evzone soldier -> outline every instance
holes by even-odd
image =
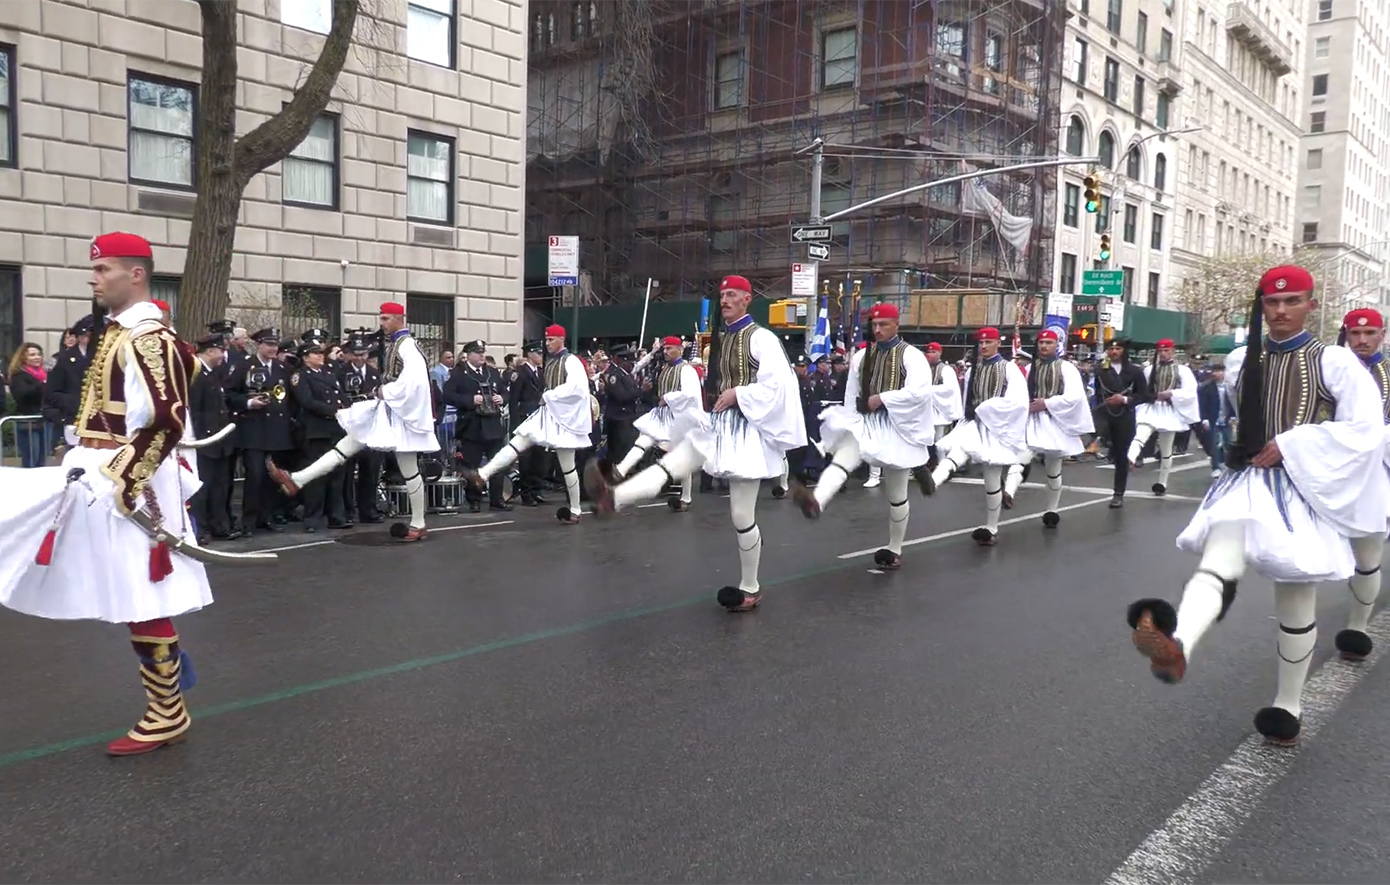
[[[1373,642],[1366,632],[1373,609],[1382,587],[1381,566],[1387,531],[1383,528],[1372,533],[1351,537],[1350,542],[1354,558],[1354,572],[1347,582],[1352,597],[1346,628],[1335,635],[1335,645],[1342,658],[1349,660],[1362,660],[1372,652]],[[1351,349],[1369,371],[1380,396],[1387,439],[1382,458],[1386,471],[1390,474],[1390,373],[1381,350],[1385,337],[1384,316],[1378,311],[1367,307],[1350,311],[1344,318],[1340,342]]]
[[[1029,403],[1029,413],[1025,430],[1025,439],[1031,455],[1042,455],[1049,500],[1041,521],[1045,527],[1054,528],[1060,523],[1059,507],[1062,491],[1062,475],[1064,459],[1084,452],[1083,436],[1094,432],[1094,423],[1084,383],[1076,366],[1058,355],[1060,340],[1057,331],[1046,329],[1039,333],[1036,346],[1038,358],[1031,367],[1026,379]],[[1024,474],[1023,464],[1010,466],[1005,483],[1004,496],[1006,503],[1016,494]]]
[[[502,475],[523,453],[534,446],[543,446],[555,450],[567,490],[568,506],[558,508],[557,519],[566,524],[577,524],[581,518],[580,481],[576,466],[576,452],[590,446],[594,423],[588,375],[582,361],[566,349],[566,330],[557,324],[545,329],[545,346],[549,355],[542,371],[544,390],[540,407],[517,428],[511,440],[480,471],[464,470],[464,478],[481,492],[494,476]]]
[[[1152,485],[1153,494],[1165,495],[1172,464],[1174,437],[1201,421],[1198,404],[1197,383],[1190,368],[1174,360],[1175,346],[1173,339],[1162,339],[1156,343],[1156,361],[1143,368],[1148,388],[1148,400],[1139,404],[1136,410],[1136,434],[1128,449],[1127,457],[1132,465],[1136,464],[1145,444],[1157,432],[1160,461],[1158,481]]]
[[[348,523],[376,524],[384,520],[377,507],[378,492],[384,459],[383,453],[365,447],[350,459],[345,469],[344,504]],[[355,332],[344,345],[345,360],[338,371],[340,385],[349,399],[349,405],[375,399],[380,382],[380,370],[368,361],[368,342]]]
[[[96,328],[96,348],[84,381],[68,450],[61,466],[31,469],[0,468],[0,530],[7,538],[30,538],[28,553],[0,558],[0,604],[22,613],[53,620],[89,619],[127,624],[147,699],[145,714],[129,732],[106,747],[114,757],[143,754],[183,740],[191,723],[182,695],[196,680],[171,618],[211,605],[212,596],[202,560],[237,558],[200,549],[184,507],[198,485],[176,451],[188,432],[189,383],[195,369],[193,350],[164,325],[148,291],[153,265],[151,245],[138,235],[117,232],[97,236],[90,249],[93,295],[110,314],[109,328]],[[274,554],[259,554],[256,559],[274,559]]]
[[[336,414],[351,404],[336,375],[325,367],[326,348],[315,336],[306,336],[307,341],[298,348],[299,368],[291,374],[291,393],[299,408],[299,421],[304,437],[304,456],[310,463],[324,457],[345,434]],[[347,526],[344,490],[346,482],[347,464],[343,462],[329,471],[323,483],[313,483],[299,493],[304,507],[303,518],[305,532],[314,533],[324,528],[339,529]]]
[[[1178,549],[1201,556],[1197,571],[1186,584],[1178,610],[1163,599],[1145,598],[1132,603],[1126,615],[1134,644],[1150,661],[1151,673],[1168,684],[1183,679],[1193,651],[1208,629],[1225,615],[1236,597],[1237,583],[1248,566],[1274,583],[1279,632],[1277,692],[1273,704],[1256,712],[1255,727],[1269,742],[1286,745],[1296,742],[1300,729],[1301,695],[1316,642],[1315,611],[1317,582],[1347,580],[1354,572],[1355,560],[1347,538],[1385,531],[1387,481],[1382,459],[1385,431],[1383,405],[1369,371],[1348,349],[1321,344],[1303,329],[1307,315],[1316,305],[1312,275],[1300,266],[1280,266],[1261,278],[1251,314],[1249,344],[1227,356],[1227,377],[1239,418],[1236,441],[1228,449],[1226,465],[1177,541]]]
[[[725,277],[720,284],[720,310],[723,328],[712,337],[704,388],[706,400],[712,400],[711,413],[693,409],[680,412],[672,427],[672,449],[660,461],[619,484],[611,485],[596,464],[586,472],[586,485],[600,514],[621,510],[659,495],[669,482],[700,469],[729,483],[731,517],[739,545],[741,573],[739,585],[720,588],[716,600],[730,612],[752,611],[761,601],[758,577],[762,537],[756,521],[756,504],[762,480],[781,477],[786,452],[808,443],[797,380],[778,335],[756,324],[747,312],[752,296],[750,281],[737,275]]]
[[[655,445],[667,453],[672,445],[672,427],[678,414],[693,409],[699,411],[703,409],[701,386],[697,372],[683,358],[685,344],[679,336],[668,336],[661,341],[665,362],[658,374],[654,391],[658,405],[634,421],[634,429],[640,433],[635,443],[620,462],[612,468],[610,482],[621,482]],[[677,512],[688,511],[691,505],[694,477],[693,473],[675,478],[680,484],[680,495],[678,499],[671,499],[670,507]]]
[[[828,407],[821,412],[821,439],[832,457],[814,491],[798,481],[792,491],[805,517],[815,520],[862,461],[880,468],[889,507],[888,544],[875,553],[875,565],[884,570],[899,570],[909,516],[908,478],[914,475],[924,496],[936,491],[926,464],[935,436],[930,367],[924,354],[898,337],[899,309],[890,304],[875,304],[869,312],[874,344],[855,353],[851,361],[844,403]]]
[[[1011,465],[1021,463],[1028,455],[1026,432],[1029,404],[1027,382],[1018,366],[999,353],[1001,335],[996,327],[984,327],[978,331],[976,359],[966,374],[966,393],[963,420],[936,444],[944,456],[932,473],[933,482],[938,487],[971,461],[983,465],[986,511],[986,524],[972,532],[972,537],[980,546],[994,546],[997,542],[998,525],[1003,502],[1005,473]]]
[[[507,437],[501,413],[504,402],[504,383],[500,370],[486,362],[486,341],[476,340],[463,345],[464,358],[455,364],[443,388],[443,401],[454,408],[457,414],[455,437],[459,462],[465,469],[477,471],[487,461],[497,456]],[[488,484],[489,506],[492,510],[507,511],[513,508],[503,497],[504,473],[498,472],[492,475]],[[465,489],[470,511],[476,513],[481,511],[480,491],[470,485]]]
[[[402,542],[417,542],[427,537],[424,481],[420,471],[419,454],[439,451],[440,445],[434,429],[432,391],[425,358],[407,327],[405,305],[390,301],[380,306],[379,323],[388,343],[376,399],[354,403],[336,413],[336,420],[346,433],[330,450],[307,467],[292,474],[268,462],[267,469],[286,495],[294,495],[306,484],[328,476],[365,448],[394,452],[405,483],[410,506],[410,525],[394,524],[390,534]]]
[[[935,426],[935,432],[929,465],[933,470],[939,461],[938,443],[964,415],[962,389],[959,377],[953,367],[942,360],[942,345],[932,341],[925,346],[926,358],[931,369],[932,398]]]

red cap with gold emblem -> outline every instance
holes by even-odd
[[[168,303],[164,301],[155,299],[151,303],[162,311],[166,313],[170,312],[170,307]]]
[[[900,318],[900,314],[899,310],[895,305],[886,303],[879,303],[874,305],[870,308],[869,315],[869,319],[891,319],[896,320]]]
[[[1001,339],[1001,335],[999,329],[994,327],[984,327],[978,330],[977,339],[981,341],[993,340],[997,341]]]
[[[942,347],[939,343],[931,342],[925,345],[925,351],[929,353],[942,353]]]
[[[547,327],[544,331],[544,337],[549,338],[560,338],[562,339],[566,337],[566,330],[558,324],[554,324]]]
[[[1038,333],[1037,338],[1038,341],[1053,341],[1055,342],[1060,340],[1057,332],[1052,329],[1044,329]]]
[[[1294,265],[1287,265],[1274,268],[1266,272],[1261,279],[1259,285],[1260,294],[1269,294],[1287,292],[1292,293],[1313,291],[1315,287],[1313,277],[1307,269]]]
[[[1384,318],[1380,312],[1370,308],[1358,308],[1347,313],[1344,319],[1343,326],[1348,329],[1359,328],[1384,328]]]
[[[1175,343],[1173,339],[1169,338],[1164,338],[1156,342],[1156,348],[1160,349],[1167,348],[1175,348]]]
[[[401,316],[405,316],[405,305],[395,302],[386,302],[381,305],[379,311],[379,315]]]
[[[98,236],[93,240],[90,251],[90,259],[94,261],[103,258],[153,258],[151,244],[144,238],[134,234],[123,232],[113,232]]]
[[[666,336],[663,340],[663,346],[683,346],[683,339],[678,336]]]
[[[720,285],[720,291],[731,290],[736,290],[751,294],[751,284],[745,277],[738,275],[730,275],[723,278]]]

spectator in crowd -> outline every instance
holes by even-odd
[[[17,416],[25,416],[16,421],[15,437],[23,468],[32,468],[42,466],[51,447],[47,422],[40,416],[47,378],[42,347],[34,343],[26,342],[19,346],[9,362],[8,375],[10,390],[15,402]]]

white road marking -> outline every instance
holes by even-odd
[[[513,524],[515,520],[502,520],[493,522],[452,525],[439,527],[432,527],[428,530],[431,534],[448,531],[493,527]]]
[[[973,533],[978,526],[949,531],[906,541],[903,546],[905,547]],[[1056,512],[1060,513],[1109,502],[1105,498],[1098,498],[1093,500],[1058,507]],[[1044,512],[1040,511],[1035,513],[1000,520],[999,527],[1039,519]],[[837,558],[842,560],[875,554],[881,546],[840,554]]]
[[[293,551],[338,543],[338,539],[325,539],[277,547],[257,549],[245,552],[273,553]],[[430,534],[441,532],[468,529],[491,527],[513,524],[514,520],[506,520],[486,523],[477,523],[435,527],[430,528]]]
[[[1064,485],[1062,490],[1080,493],[1113,496],[1113,490],[1108,488],[1085,486],[1072,486]],[[953,477],[949,482],[955,484],[983,485],[984,480],[980,478],[968,477]],[[1042,483],[1028,482],[1020,485],[1020,490],[1037,490],[1046,491],[1047,487]]]
[[[338,543],[334,538],[314,541],[277,547],[250,550],[248,551],[235,551],[238,552],[273,553],[284,552]]]
[[[1193,463],[1175,467],[1171,469],[1172,473],[1206,468],[1210,470],[1210,463],[1205,454],[1200,461]],[[1093,465],[1098,469],[1102,469],[1113,470],[1115,465],[1111,463],[1097,463]],[[1174,460],[1193,457],[1191,453],[1173,456]],[[1149,464],[1153,462],[1157,459],[1148,459]],[[1131,468],[1131,474],[1132,476],[1135,468]]]
[[[1268,791],[1289,772],[1298,757],[1298,749],[1271,747],[1257,734],[1252,734],[1238,746],[1230,758],[1213,772],[1202,785],[1109,876],[1104,885],[1180,885],[1195,882],[1262,805]],[[1311,742],[1358,683],[1369,673],[1390,645],[1390,609],[1375,617],[1367,631],[1374,641],[1374,651],[1364,662],[1352,664],[1335,657],[1324,664],[1306,684],[1302,700],[1300,747]]]

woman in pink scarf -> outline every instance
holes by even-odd
[[[31,420],[21,419],[15,423],[15,439],[20,455],[22,468],[30,468],[42,466],[51,447],[48,425],[40,415],[48,373],[43,367],[44,357],[42,348],[33,342],[24,342],[16,351],[9,362],[8,377],[11,394],[15,401],[15,416],[33,416]]]

